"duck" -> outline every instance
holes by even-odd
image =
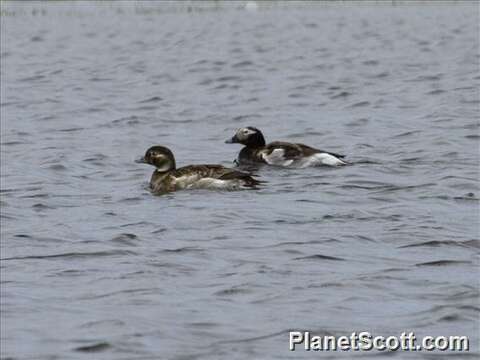
[[[243,149],[239,152],[237,163],[241,165],[261,163],[275,166],[304,168],[306,167],[323,165],[330,166],[338,166],[347,165],[347,162],[342,159],[346,156],[321,150],[302,144],[277,141],[266,144],[265,138],[260,130],[254,127],[250,126],[238,129],[233,137],[225,141],[227,143],[238,143],[244,145]]]
[[[254,189],[264,182],[256,179],[250,174],[220,165],[188,165],[177,169],[174,156],[171,150],[166,147],[160,145],[156,145],[151,147],[146,151],[145,155],[136,161],[138,163],[145,163],[157,167],[151,176],[150,187],[153,194],[161,194],[186,189],[210,189],[229,190]]]

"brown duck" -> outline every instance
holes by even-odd
[[[152,175],[150,182],[150,188],[153,193],[159,194],[176,191],[184,189],[212,189],[229,190],[252,189],[256,188],[263,182],[253,178],[250,174],[233,169],[224,167],[220,165],[188,165],[177,169],[173,153],[166,147],[157,145],[151,147],[146,151],[145,156],[138,160],[139,163],[146,163],[155,166],[156,168]]]

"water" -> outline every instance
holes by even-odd
[[[288,350],[288,330],[308,330],[318,334],[348,335],[355,330],[385,336],[413,330],[416,335],[469,335],[472,359],[478,356],[479,296],[478,264],[479,242],[479,12],[476,4],[359,5],[265,4],[254,11],[219,3],[190,8],[186,5],[61,3],[2,3],[1,94],[2,327],[1,354],[4,359],[234,359],[331,358],[407,356],[403,353],[317,353]],[[157,197],[146,190],[152,168],[133,163],[150,145],[159,144],[172,148],[179,166],[197,163],[218,163],[231,166],[240,147],[223,143],[239,127],[248,125],[260,127],[268,140],[298,141],[346,155],[353,167],[286,170],[261,168],[257,173],[270,183],[263,190],[236,192],[188,191]],[[466,354],[416,352],[408,358],[460,357]]]

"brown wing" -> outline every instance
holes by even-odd
[[[223,180],[243,180],[246,186],[255,186],[261,183],[261,181],[254,179],[250,174],[233,169],[224,167],[220,165],[191,165],[180,168],[176,170],[174,176],[178,177],[186,175],[196,174],[200,177],[205,177],[218,179]]]
[[[220,165],[190,165],[176,169],[172,175],[176,177],[187,176],[195,174],[200,177],[204,177],[219,178],[224,172],[224,167]]]
[[[276,149],[280,149],[284,150],[284,159],[297,159],[304,156],[308,157],[317,153],[327,153],[339,158],[343,158],[346,156],[318,149],[308,146],[304,144],[283,142],[277,141],[278,142],[273,142],[267,145],[266,148],[269,154]]]
[[[276,141],[269,144],[265,147],[267,154],[271,154],[275,149],[282,149],[284,152],[283,158],[288,159],[295,159],[299,158],[304,155],[302,151],[302,148],[296,144],[285,142]]]
[[[308,156],[312,155],[316,153],[326,153],[334,156],[339,158],[343,158],[346,156],[344,155],[318,149],[302,144],[295,144],[300,147],[306,156]]]

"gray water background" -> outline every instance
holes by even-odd
[[[256,359],[381,357],[410,358],[476,358],[479,353],[479,66],[479,11],[476,3],[358,4],[261,4],[256,12],[244,9],[242,4],[211,3],[199,5],[160,3],[1,3],[1,356],[5,359]],[[219,163],[230,167],[240,147],[222,143],[239,127],[248,125],[261,127],[268,140],[297,141],[347,155],[352,167],[291,170],[261,168],[256,173],[269,183],[262,190],[237,192],[184,191],[157,198],[146,190],[152,168],[133,163],[150,145],[161,144],[172,148],[179,166],[197,163]],[[386,336],[412,331],[417,335],[468,335],[471,341],[470,353],[317,353],[287,350],[289,329],[341,336],[360,330]]]

